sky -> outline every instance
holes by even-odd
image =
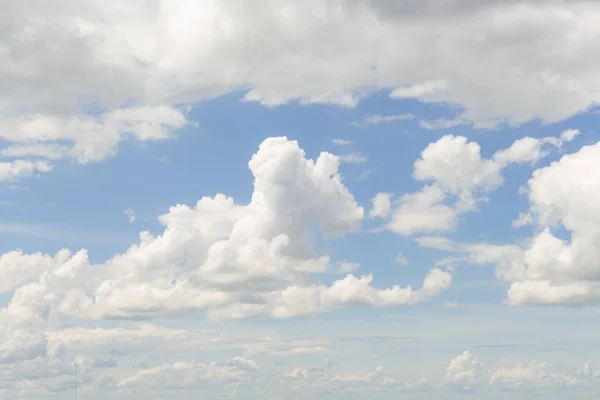
[[[600,387],[600,138],[597,132],[600,108],[600,3],[589,0],[400,0],[125,0],[114,3],[89,0],[3,1],[0,23],[0,399],[8,399],[390,399],[599,399]]]

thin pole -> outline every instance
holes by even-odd
[[[79,400],[79,360],[76,358],[73,363],[73,366],[75,374],[75,400]]]

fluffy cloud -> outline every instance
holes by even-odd
[[[26,116],[0,118],[0,138],[11,145],[0,149],[0,156],[7,158],[19,157],[19,160],[0,163],[0,180],[32,175],[36,172],[47,172],[53,168],[47,161],[69,157],[80,163],[98,162],[116,154],[118,143],[129,136],[141,142],[166,139],[173,137],[173,131],[182,128],[187,122],[186,117],[178,110],[171,107],[158,106],[156,107],[141,107],[117,109],[106,113],[99,117],[82,116],[72,117],[62,117],[44,114],[37,114]]]
[[[483,366],[478,359],[470,351],[466,351],[452,360],[446,371],[444,382],[461,391],[482,391],[492,389],[506,391],[517,391],[568,388],[584,384],[584,380],[577,377],[548,371],[548,367],[546,363],[533,360],[526,364],[518,364],[513,367],[499,368],[486,377],[482,374]],[[588,377],[592,374],[588,365],[587,370]]]
[[[159,219],[166,229],[159,237],[143,231],[140,236],[140,243],[100,265],[91,265],[85,249],[73,254],[64,249],[54,257],[40,254],[27,255],[20,252],[9,253],[0,259],[12,275],[6,277],[5,282],[15,282],[5,290],[16,289],[9,305],[1,310],[0,316],[11,323],[28,323],[54,316],[65,316],[96,319],[113,318],[145,318],[193,310],[205,310],[211,319],[243,318],[264,315],[279,318],[313,314],[340,307],[361,306],[399,306],[415,304],[437,295],[451,284],[451,273],[434,268],[426,275],[421,290],[396,285],[386,289],[375,288],[372,275],[356,276],[350,274],[327,285],[315,280],[311,274],[331,272],[329,257],[315,257],[313,251],[313,226],[328,240],[359,229],[364,213],[338,175],[339,158],[323,152],[315,162],[307,158],[296,142],[281,137],[266,139],[248,164],[255,178],[250,204],[240,205],[224,195],[201,198],[193,208],[178,204]]]
[[[48,172],[52,170],[53,166],[44,161],[33,161],[20,159],[22,160],[18,160],[9,162],[0,162],[0,181],[7,181],[16,180],[21,177],[28,177],[40,172]]]
[[[530,210],[521,214],[512,226],[536,225],[535,235],[519,244],[496,244],[482,243],[474,244],[456,243],[441,237],[422,237],[415,239],[421,246],[462,253],[461,261],[482,265],[491,264],[496,266],[496,274],[498,278],[510,283],[507,302],[512,305],[551,305],[574,306],[597,305],[600,301],[600,252],[596,243],[600,240],[600,179],[598,175],[590,172],[600,169],[600,142],[584,147],[572,154],[568,154],[548,166],[535,170],[525,189],[530,201]],[[505,151],[497,153],[495,159],[532,161],[532,155],[541,154],[536,146],[532,146],[522,139]],[[577,135],[578,131],[568,130],[553,142],[547,138],[542,140],[559,147]],[[529,148],[530,152],[523,152],[515,148]]]
[[[528,389],[552,386],[570,386],[582,384],[582,380],[555,373],[550,373],[546,371],[547,366],[546,363],[531,361],[528,365],[519,364],[511,369],[501,368],[494,372],[489,379],[489,384],[498,386],[504,390],[513,390]]]
[[[465,351],[465,352],[455,357],[447,368],[444,378],[445,382],[460,390],[469,391],[473,390],[480,382],[481,378],[482,365],[477,358],[469,351]]]
[[[600,252],[597,245],[600,236],[600,176],[589,171],[596,171],[600,166],[600,143],[584,147],[575,153],[563,156],[560,160],[547,167],[536,170],[528,183],[528,194],[531,205],[528,215],[532,215],[532,222],[540,228],[540,232],[532,238],[524,249],[519,263],[515,263],[509,278],[513,282],[508,294],[508,301],[515,305],[526,304],[577,305],[596,304],[600,301],[600,286],[597,281],[600,276]],[[558,237],[554,232],[561,227],[566,230],[567,238]]]
[[[391,222],[386,225],[387,229],[403,235],[410,235],[417,232],[446,231],[451,229],[456,225],[457,219],[456,211],[448,205],[440,204],[445,198],[445,194],[439,186],[435,185],[430,185],[425,187],[419,192],[402,195],[401,206],[394,210]]]
[[[43,331],[27,329],[15,329],[9,326],[0,326],[0,340],[2,344],[0,348],[0,390],[8,391],[13,393],[17,391],[22,395],[44,392],[57,392],[67,390],[74,387],[75,381],[73,366],[73,358],[68,356],[65,343],[49,339]],[[87,383],[91,381],[90,370],[90,360],[82,358],[78,360],[80,368],[80,382]]]
[[[288,393],[294,389],[298,390],[305,394],[310,389],[320,389],[328,393],[376,393],[380,395],[391,395],[395,393],[405,393],[426,391],[430,389],[431,385],[424,376],[413,382],[406,382],[385,371],[384,366],[378,366],[374,370],[364,373],[344,375],[340,374],[329,376],[327,372],[319,369],[295,368],[283,374],[283,378],[279,382],[282,386],[282,393]]]
[[[386,218],[389,214],[391,210],[391,202],[392,194],[388,193],[378,193],[372,200],[372,208],[369,213],[369,217],[375,217]]]
[[[121,388],[142,387],[145,389],[154,387],[158,384],[161,389],[167,389],[188,388],[200,385],[205,386],[221,386],[230,384],[250,381],[251,377],[259,368],[255,361],[245,359],[240,357],[237,357],[229,361],[220,363],[214,362],[207,364],[195,362],[177,362],[173,364],[159,366],[142,370],[133,376],[122,379],[117,383],[116,387]]]
[[[409,0],[400,4],[387,0],[350,1],[342,0],[297,2],[289,0],[255,6],[242,1],[137,0],[117,9],[101,2],[60,0],[60,4],[35,5],[11,0],[1,22],[5,29],[0,47],[7,49],[1,57],[3,97],[0,101],[0,112],[7,114],[13,110],[43,110],[66,113],[86,103],[115,108],[128,101],[168,104],[198,100],[239,89],[249,89],[246,99],[273,106],[297,99],[303,103],[331,103],[351,106],[371,90],[388,88],[394,98],[416,97],[426,101],[455,103],[465,108],[461,120],[471,120],[485,126],[502,120],[517,123],[537,118],[547,122],[563,119],[598,103],[598,70],[595,64],[584,62],[599,55],[596,44],[598,7],[593,1],[577,0],[566,2],[513,1],[503,2],[460,0],[433,7],[429,1]]]
[[[598,5],[587,0],[545,3],[536,1],[496,3],[465,0],[431,8],[419,0],[404,1],[402,8],[387,0],[282,1],[251,6],[242,1],[133,0],[118,9],[96,1],[59,0],[41,6],[10,0],[0,22],[4,28],[0,44],[1,79],[0,114],[0,139],[9,143],[0,150],[2,157],[17,160],[0,160],[0,180],[16,179],[52,169],[48,161],[68,157],[82,163],[100,161],[115,154],[119,143],[127,134],[141,141],[164,139],[185,125],[185,116],[175,107],[239,90],[246,91],[243,99],[273,106],[290,102],[332,104],[351,107],[376,90],[389,90],[392,98],[416,98],[422,101],[457,105],[459,115],[452,119],[421,123],[432,129],[471,122],[480,127],[493,127],[503,122],[516,124],[538,118],[546,122],[561,120],[597,104],[598,71],[594,63],[584,62],[598,54],[594,39],[597,33]],[[378,123],[410,118],[408,114],[369,116],[365,123]],[[398,38],[412,38],[399,44]],[[350,157],[355,163],[364,158]]]
[[[490,159],[481,157],[481,148],[477,143],[468,141],[466,137],[447,135],[427,146],[413,166],[413,177],[419,181],[431,182],[418,192],[405,194],[400,198],[400,204],[392,213],[392,220],[386,226],[389,230],[407,236],[411,234],[451,230],[456,226],[459,214],[475,210],[478,202],[487,201],[487,194],[503,184],[502,169],[511,164],[535,163],[547,155],[552,148],[560,148],[567,142],[576,137],[579,132],[575,130],[567,130],[558,137],[533,138],[527,137],[517,140],[508,148],[497,151]],[[383,205],[387,205],[391,199],[384,194],[377,194],[374,199]]]

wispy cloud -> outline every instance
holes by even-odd
[[[361,181],[365,180],[374,173],[377,169],[375,168],[370,168],[362,171],[356,179],[356,181]]]
[[[461,125],[468,124],[468,122],[458,118],[456,119],[440,119],[428,121],[422,119],[419,124],[422,129],[429,130],[435,130],[446,129]]]
[[[365,117],[362,121],[356,121],[352,123],[353,126],[370,125],[376,125],[384,123],[389,123],[395,121],[407,120],[411,120],[415,118],[414,114],[406,113],[405,114],[385,115],[376,114]]]
[[[136,213],[133,209],[129,208],[123,211],[123,212],[128,218],[129,223],[134,223],[136,219]]]
[[[335,138],[331,139],[331,141],[332,144],[341,146],[346,145],[350,145],[353,143],[352,141],[339,138]]]
[[[354,164],[363,164],[367,162],[368,158],[364,155],[358,152],[347,153],[349,154],[340,155],[339,158],[341,163]]]

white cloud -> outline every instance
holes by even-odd
[[[516,247],[509,259],[496,259],[498,275],[511,283],[508,295],[508,302],[513,305],[539,304],[580,306],[590,304],[597,304],[600,300],[600,286],[597,281],[600,271],[600,253],[596,244],[600,239],[600,210],[598,206],[600,202],[600,179],[598,175],[590,172],[600,168],[600,143],[584,147],[575,153],[563,156],[559,161],[535,171],[528,183],[528,193],[531,206],[529,211],[522,214],[515,224],[534,223],[538,228],[538,233],[521,247]],[[554,236],[553,231],[556,224],[564,227],[569,236],[565,239]],[[572,133],[567,133],[565,137],[572,137]]]
[[[136,213],[133,209],[129,208],[123,211],[123,212],[128,218],[129,223],[134,223],[136,219]]]
[[[491,190],[502,183],[499,166],[491,160],[481,159],[480,146],[474,142],[468,142],[466,137],[447,135],[437,141],[428,145],[421,155],[420,159],[415,162],[413,175],[416,180],[433,180],[452,193],[456,193],[476,187]]]
[[[339,156],[340,163],[355,164],[363,164],[367,162],[368,158],[364,155],[358,152],[351,152],[353,153],[344,154]]]
[[[307,368],[296,368],[291,371],[285,373],[284,375],[285,377],[294,378],[308,379],[310,378],[310,374]]]
[[[245,356],[266,355],[273,357],[285,357],[287,358],[295,356],[303,356],[327,353],[328,351],[326,347],[320,346],[312,346],[308,342],[306,346],[299,345],[294,347],[292,343],[268,343],[267,345],[253,346],[246,351]],[[301,344],[300,342],[295,344]]]
[[[463,119],[457,118],[455,119],[439,119],[431,121],[421,120],[419,124],[422,129],[431,130],[447,129],[450,128],[461,125],[468,124],[468,121]]]
[[[389,123],[395,121],[407,120],[411,120],[415,118],[414,114],[407,113],[402,114],[386,115],[375,114],[366,117],[361,121],[357,121],[353,122],[353,126],[370,125],[376,125],[384,123]]]
[[[576,137],[580,135],[581,133],[579,130],[575,129],[567,129],[561,133],[560,139],[562,143],[570,142],[571,141]]]
[[[194,2],[185,0],[159,2],[150,8],[144,0],[133,0],[118,9],[101,2],[63,0],[60,7],[48,5],[11,4],[11,12],[1,21],[6,28],[0,47],[7,49],[0,57],[3,66],[0,114],[7,116],[19,112],[74,116],[92,104],[111,111],[123,104],[171,105],[197,101],[238,90],[249,90],[245,98],[271,106],[288,102],[337,104],[352,106],[375,89],[389,89],[393,98],[418,97],[424,101],[450,103],[464,111],[458,118],[484,125],[499,122],[519,123],[538,118],[545,122],[560,120],[585,110],[599,101],[597,64],[584,62],[598,55],[595,38],[598,31],[596,22],[600,9],[596,3],[580,0],[565,2],[478,2],[463,0],[437,7],[415,0],[398,4],[384,0],[357,2],[345,0],[266,3],[258,7],[239,0]],[[412,38],[399,43],[399,38]]]
[[[359,269],[360,265],[359,263],[351,262],[340,262],[338,266],[337,273],[344,274],[352,273]]]
[[[458,303],[456,302],[451,301],[447,301],[442,304],[442,308],[449,309],[453,309],[458,307]]]
[[[408,259],[400,252],[398,252],[395,259],[395,263],[402,265],[408,265]]]
[[[548,154],[548,150],[542,147],[548,143],[558,148],[571,141],[581,133],[577,130],[573,129],[569,129],[562,132],[559,138],[549,137],[538,139],[527,137],[517,140],[507,149],[499,151],[494,154],[494,161],[502,167],[512,163],[529,163],[534,164]]]
[[[338,307],[369,306],[375,307],[412,305],[435,296],[451,284],[451,273],[434,269],[427,275],[420,290],[396,285],[386,289],[372,287],[373,276],[348,275],[327,286],[313,279],[311,274],[331,272],[329,257],[313,255],[312,230],[315,226],[326,240],[359,230],[364,213],[342,182],[338,172],[339,158],[323,152],[316,161],[307,159],[297,143],[282,137],[266,139],[248,164],[255,178],[254,191],[249,205],[239,205],[224,195],[202,198],[193,208],[183,205],[174,206],[159,220],[165,227],[164,233],[156,237],[147,232],[140,233],[140,243],[100,265],[90,265],[86,249],[73,254],[63,249],[56,257],[10,253],[1,259],[11,265],[6,282],[12,281],[16,290],[8,306],[2,309],[0,316],[15,323],[26,323],[54,316],[66,316],[95,319],[112,318],[145,318],[192,310],[204,310],[211,319],[243,318],[262,315],[280,318],[319,313]]]
[[[353,142],[349,140],[338,138],[334,138],[330,141],[335,145],[343,146],[347,145],[351,145]]]
[[[9,181],[16,180],[21,177],[25,177],[32,176],[39,172],[48,172],[52,170],[53,166],[44,161],[17,160],[10,162],[0,162],[0,181]]]
[[[512,164],[534,163],[549,154],[549,148],[560,148],[566,141],[574,138],[577,134],[563,133],[560,138],[548,137],[539,139],[527,137],[515,141],[509,148],[497,151],[490,159],[481,157],[481,148],[477,143],[468,141],[466,137],[449,135],[445,135],[437,141],[428,145],[422,152],[420,158],[414,163],[413,178],[420,181],[433,182],[423,187],[419,192],[403,194],[399,207],[392,211],[392,220],[387,225],[387,229],[406,236],[416,233],[450,231],[456,226],[459,214],[477,210],[477,203],[487,201],[487,194],[503,184],[502,169]],[[449,203],[454,198],[454,204]]]
[[[283,374],[283,379],[279,380],[283,387],[282,393],[287,393],[289,397],[294,389],[300,389],[304,396],[310,388],[315,389],[320,391],[314,394],[316,395],[320,392],[347,394],[354,393],[365,393],[392,396],[398,393],[405,393],[420,392],[429,390],[431,386],[427,379],[423,377],[411,382],[406,382],[387,372],[383,366],[378,366],[367,372],[351,374],[337,374],[330,377],[325,371],[317,369],[310,370],[306,368],[295,368]]]
[[[435,185],[430,185],[425,187],[419,192],[402,195],[402,205],[393,211],[392,220],[386,227],[391,231],[404,235],[408,235],[421,232],[446,231],[451,229],[457,224],[457,218],[455,210],[449,206],[439,203],[445,198],[445,194],[439,186]]]
[[[5,157],[36,157],[54,160],[63,158],[68,151],[68,147],[55,144],[44,144],[38,143],[36,144],[22,144],[9,146],[0,150],[0,156]]]
[[[428,81],[423,83],[411,85],[404,87],[398,88],[391,92],[390,97],[395,98],[420,98],[427,95],[437,92],[444,91],[448,89],[448,85],[446,81],[440,80],[435,81]]]
[[[116,386],[119,388],[142,387],[146,389],[158,386],[162,389],[188,388],[200,385],[205,386],[219,386],[243,382],[248,382],[259,368],[254,361],[245,359],[240,357],[238,357],[226,362],[213,362],[209,364],[205,364],[196,362],[178,362],[142,370],[133,376],[125,378],[119,381]]]
[[[426,237],[419,237],[414,239],[416,243],[418,243],[421,247],[430,248],[441,250],[451,251],[455,251],[456,247],[457,247],[455,243],[448,239],[443,237],[430,237],[424,236]]]
[[[0,139],[12,144],[0,150],[0,156],[5,158],[22,157],[18,160],[9,162],[0,162],[0,180],[14,179],[25,176],[30,176],[37,172],[48,172],[53,168],[47,161],[38,159],[55,160],[68,157],[80,163],[98,162],[115,155],[118,143],[129,136],[142,142],[167,139],[173,137],[173,131],[182,128],[187,122],[186,117],[179,110],[166,106],[157,107],[137,107],[112,110],[99,117],[82,116],[62,117],[41,114],[13,117],[0,117]]]
[[[534,171],[526,189],[530,203],[529,210],[521,213],[513,225],[517,227],[533,223],[537,229],[534,236],[517,245],[472,244],[456,243],[444,238],[434,237],[422,237],[415,240],[422,246],[466,254],[465,261],[477,264],[491,264],[496,266],[496,276],[510,284],[507,301],[510,305],[550,305],[577,306],[594,305],[600,303],[600,285],[597,280],[600,275],[600,252],[596,244],[600,239],[600,190],[600,179],[598,175],[590,172],[600,169],[600,143],[583,147],[576,153],[565,155],[558,161]],[[495,158],[523,162],[535,160],[539,153],[534,146],[521,147],[532,150],[526,152],[514,151],[514,144],[509,151],[498,152]],[[570,130],[564,132],[555,143],[547,138],[540,139],[559,147],[577,135],[577,131]],[[557,236],[554,231],[565,228],[566,236]]]
[[[581,379],[574,378],[559,374],[546,372],[547,364],[533,361],[532,361],[525,365],[519,364],[511,369],[502,368],[497,370],[489,377],[489,385],[497,385],[505,390],[513,390],[544,387],[556,385],[559,386],[571,386],[584,383]]]
[[[481,381],[481,374],[483,366],[475,356],[469,351],[465,351],[465,352],[455,357],[447,368],[444,378],[444,381],[458,389],[466,391],[472,391]]]
[[[372,200],[373,205],[371,211],[370,209],[369,216],[372,218],[386,218],[389,214],[391,210],[391,202],[392,194],[388,193],[378,193]]]
[[[0,265],[2,272],[2,278],[0,281],[0,293],[9,293],[27,283],[36,280],[43,272],[53,270],[63,264],[69,259],[70,253],[65,250],[59,252],[53,257],[40,253],[28,254],[24,254],[22,250],[17,250],[5,253],[0,256]]]

